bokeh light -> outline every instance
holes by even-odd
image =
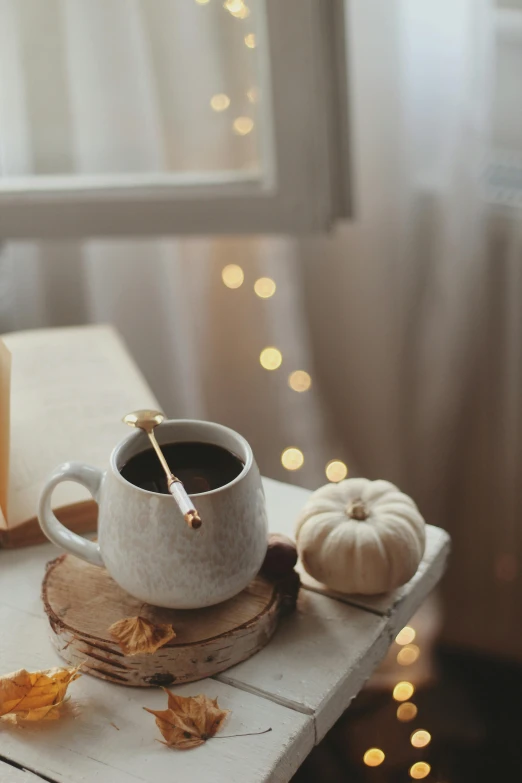
[[[249,117],[244,116],[240,116],[235,119],[233,125],[233,129],[236,134],[243,136],[249,134],[252,130],[254,126],[254,121]]]
[[[281,462],[284,468],[291,471],[300,469],[304,462],[304,456],[301,450],[295,447],[287,447],[282,453],[281,458]]]
[[[297,392],[303,392],[308,390],[311,386],[312,381],[310,375],[305,371],[301,370],[296,370],[290,374],[288,379],[288,383],[291,389]]]
[[[427,746],[431,741],[431,735],[428,731],[424,730],[417,730],[412,733],[410,740],[412,745],[417,748],[422,748]]]
[[[256,40],[255,35],[254,33],[250,33],[245,36],[244,39],[245,44],[248,48],[253,49],[256,47]]]
[[[406,666],[411,665],[416,662],[419,657],[420,653],[420,649],[417,645],[413,644],[409,644],[404,646],[403,646],[397,655],[397,662],[399,665]]]
[[[373,767],[379,766],[383,762],[385,758],[385,754],[381,749],[377,748],[369,748],[365,753],[363,757],[364,764],[368,766]]]
[[[229,96],[223,93],[219,93],[212,96],[210,103],[211,107],[214,111],[219,112],[226,110],[230,104],[230,100]]]
[[[418,712],[418,708],[414,703],[410,702],[404,702],[398,706],[397,711],[397,719],[402,722],[408,722],[414,719]]]
[[[327,477],[329,481],[334,482],[338,482],[346,478],[348,474],[348,469],[346,465],[343,461],[334,459],[328,462],[326,466],[325,472]]]
[[[424,778],[428,776],[431,770],[430,766],[427,762],[420,761],[413,764],[409,771],[411,778],[418,780]]]
[[[222,6],[232,14],[238,13],[244,5],[244,0],[225,0]]]
[[[228,288],[235,289],[240,287],[244,280],[244,273],[241,267],[235,264],[229,264],[222,269],[222,278],[223,282]]]
[[[401,681],[394,687],[393,692],[393,698],[397,701],[408,701],[414,693],[415,689],[412,683],[407,681]]]
[[[224,3],[224,8],[233,16],[240,19],[246,19],[250,14],[250,10],[245,4],[242,0],[226,0]]]
[[[280,367],[282,360],[282,355],[278,348],[272,347],[267,347],[261,351],[260,356],[260,362],[263,368],[269,370],[274,370]]]
[[[406,626],[399,632],[395,639],[395,642],[400,645],[406,645],[411,643],[414,641],[416,634],[415,630],[411,626]]]
[[[265,277],[257,279],[254,285],[254,290],[257,296],[261,298],[269,298],[275,294],[276,288],[276,284],[271,278]]]
[[[257,88],[253,87],[248,90],[246,94],[247,98],[250,103],[256,103],[258,100],[258,92]]]

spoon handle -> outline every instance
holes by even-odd
[[[183,515],[185,520],[189,526],[195,529],[199,528],[201,525],[201,520],[198,513],[188,495],[181,481],[175,479],[173,480],[169,480],[168,487],[169,492],[176,501]]]
[[[147,432],[147,433],[151,443],[161,464],[168,479],[169,480],[177,481],[176,477],[172,473],[160,447],[155,437],[155,433],[151,430]]]
[[[149,438],[167,477],[169,492],[176,501],[188,526],[196,529],[201,526],[201,519],[185,489],[182,482],[172,473],[152,430],[147,432]]]

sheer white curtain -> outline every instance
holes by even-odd
[[[331,387],[337,375],[338,419],[346,389],[352,389],[351,399],[345,399],[346,426],[354,428],[349,439],[365,471],[391,471],[400,483],[413,485],[433,510],[443,504],[441,485],[453,448],[453,432],[465,399],[466,383],[481,350],[475,331],[480,322],[484,282],[485,212],[480,182],[488,137],[488,109],[489,17],[487,3],[445,0],[435,3],[406,0],[393,3],[354,3],[352,13],[352,76],[354,107],[354,163],[357,199],[355,221],[339,229],[337,237],[305,247],[312,317],[317,287],[322,287],[322,298],[333,302],[327,336],[322,328],[322,344],[334,348],[325,355],[317,345],[316,354],[322,358],[321,377],[329,373]],[[353,405],[365,413],[367,426],[350,413]],[[329,268],[313,264],[318,256],[326,260]],[[311,335],[321,329],[318,317]]]
[[[450,576],[447,633],[450,640],[518,653],[508,625],[519,619],[520,576],[509,583],[498,578],[502,556],[522,550],[515,520],[520,506],[514,481],[520,462],[518,402],[521,385],[517,293],[521,292],[519,239],[493,239],[485,217],[479,183],[488,136],[492,20],[489,0],[352,0],[348,5],[355,218],[326,238],[300,240],[270,237],[5,245],[2,255],[0,324],[4,330],[31,326],[109,320],[119,327],[170,415],[208,417],[236,427],[251,440],[264,473],[313,487],[323,482],[325,461],[337,457],[347,462],[353,474],[390,478],[416,497],[429,521],[448,527],[454,536],[455,556]],[[165,50],[165,29],[143,37],[135,2],[112,0],[24,2],[25,14],[15,13],[19,0],[0,0],[0,47],[10,66],[0,74],[0,138],[17,140],[3,146],[44,172],[48,154],[62,155],[69,170],[163,166],[166,140],[157,130],[167,88],[170,100],[183,86],[166,70],[159,90],[151,82],[151,61],[157,77],[165,63],[157,52]],[[67,55],[56,66],[56,79],[75,88],[47,95],[23,89],[35,60],[14,46],[28,15],[37,13],[42,34],[48,28]],[[56,138],[40,138],[36,119],[45,99],[56,102]],[[170,118],[182,126],[177,158],[194,163],[201,151],[201,139],[183,139],[183,115]],[[128,144],[109,149],[100,143],[98,123],[112,130],[124,120]],[[282,368],[270,373],[259,365],[259,351],[273,344],[284,354]],[[279,462],[286,446],[299,446],[305,457],[303,469],[289,474]],[[232,262],[245,270],[245,284],[233,291],[221,284],[221,269]],[[287,386],[288,373],[298,368],[309,371],[312,390],[298,394]],[[265,301],[254,296],[253,283],[261,275],[275,279],[277,294]],[[103,13],[121,20],[107,41]],[[489,630],[479,620],[487,606]],[[60,105],[59,96],[68,94],[68,106]],[[171,3],[179,17],[183,6]]]
[[[303,395],[292,392],[285,381],[292,369],[310,370],[311,359],[304,335],[304,317],[298,288],[299,264],[296,248],[289,240],[158,240],[144,241],[30,243],[6,245],[2,255],[2,303],[0,325],[3,330],[86,321],[112,321],[119,327],[170,416],[212,417],[241,429],[252,441],[264,471],[287,476],[279,461],[284,447],[296,445],[306,454],[300,480],[314,483],[327,459],[322,442],[322,415],[314,391]],[[2,175],[177,171],[246,168],[256,164],[256,130],[239,139],[231,131],[231,119],[209,110],[209,97],[226,90],[238,114],[256,115],[249,86],[255,85],[255,69],[242,35],[251,28],[229,16],[216,0],[204,7],[190,0],[51,0],[0,0],[0,163]],[[274,374],[261,369],[259,351],[274,344],[283,352],[282,370]],[[245,269],[244,288],[234,291],[223,286],[220,271],[232,262]],[[264,275],[276,279],[277,296],[264,302],[254,294],[253,283]],[[240,48],[234,58],[239,29]]]

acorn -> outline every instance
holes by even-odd
[[[289,575],[293,570],[298,558],[296,545],[294,541],[285,535],[277,533],[269,534],[267,552],[261,570],[264,573],[268,576],[280,578]]]
[[[286,575],[277,579],[278,588],[281,594],[281,610],[283,614],[288,614],[295,610],[299,591],[301,583],[299,575],[294,569]]]

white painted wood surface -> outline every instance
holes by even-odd
[[[182,752],[173,751],[155,741],[160,736],[154,721],[142,708],[163,709],[166,705],[166,695],[159,689],[134,689],[111,684],[85,675],[70,685],[69,709],[60,720],[37,724],[27,724],[22,728],[3,726],[0,736],[0,755],[44,774],[54,780],[78,783],[95,780],[99,783],[130,783],[137,780],[153,783],[164,780],[241,783],[249,781],[287,781],[314,746],[313,718],[212,680],[205,680],[176,688],[176,692],[186,696],[203,693],[212,698],[217,697],[221,707],[233,711],[221,733],[225,735],[273,729],[270,733],[258,736],[211,740],[196,751]],[[61,664],[48,641],[48,624],[44,617],[37,617],[0,605],[0,660],[6,672],[19,668],[37,669]]]
[[[422,562],[413,578],[405,585],[389,593],[375,596],[349,595],[339,593],[322,584],[306,573],[300,562],[297,566],[303,585],[308,589],[381,615],[390,615],[394,612],[399,618],[401,613],[408,613],[413,602],[418,606],[438,582],[444,571],[450,549],[450,537],[444,530],[427,524],[426,533],[426,547]],[[271,532],[282,532],[295,540],[295,521],[300,510],[310,495],[310,491],[299,487],[291,486],[269,479],[263,479],[267,493],[267,500]],[[409,613],[414,614],[415,609]]]
[[[449,555],[450,539],[446,531],[428,525],[426,551],[418,571],[408,583],[397,590],[381,596],[348,596],[332,591],[308,575],[299,562],[297,567],[306,590],[301,591],[297,613],[277,631],[270,645],[253,658],[219,675],[220,680],[259,694],[314,716],[316,724],[316,741],[320,741],[346,708],[384,656],[395,636],[419,607],[441,578]],[[311,491],[265,478],[270,532],[283,532],[294,539],[295,520]],[[282,664],[288,654],[292,660],[291,668]],[[321,605],[317,600],[321,597],[327,601]]]
[[[42,783],[42,778],[25,769],[20,769],[4,762],[0,761],[0,783]]]
[[[278,629],[270,644],[254,657],[217,676],[219,680],[272,699],[277,702],[314,716],[316,724],[316,740],[320,741],[346,708],[384,656],[395,635],[415,612],[441,576],[448,553],[448,535],[431,527],[429,552],[418,573],[418,577],[390,596],[375,598],[375,606],[369,611],[350,604],[347,596],[337,601],[315,589],[302,589],[298,602],[297,612]]]
[[[347,707],[386,652],[391,641],[386,631],[387,619],[303,589],[298,600],[297,611],[279,626],[269,645],[252,658],[218,675],[217,679],[250,692],[258,694],[306,714],[313,715],[316,723],[316,741],[320,740]]]
[[[56,781],[115,783],[167,780],[224,783],[254,783],[288,781],[315,744],[336,721],[384,655],[397,630],[408,620],[442,572],[448,548],[447,534],[430,529],[428,553],[417,576],[398,593],[372,606],[356,606],[306,588],[300,593],[297,612],[283,622],[269,645],[253,658],[212,679],[178,687],[176,691],[188,696],[201,692],[218,697],[220,705],[233,711],[221,734],[241,733],[273,728],[267,735],[212,740],[197,750],[182,752],[170,750],[154,741],[159,736],[153,719],[141,707],[162,708],[166,698],[161,691],[127,688],[84,676],[71,685],[68,711],[60,721],[20,727],[5,726],[0,733],[0,755]],[[51,544],[21,550],[0,552],[0,664],[2,673],[21,667],[38,669],[59,664],[48,638],[49,631],[39,596],[45,565],[58,552]],[[271,530],[292,534],[294,520],[309,492],[266,479],[265,483]],[[7,783],[32,783],[31,775],[8,765]],[[5,771],[0,761],[0,776]]]

